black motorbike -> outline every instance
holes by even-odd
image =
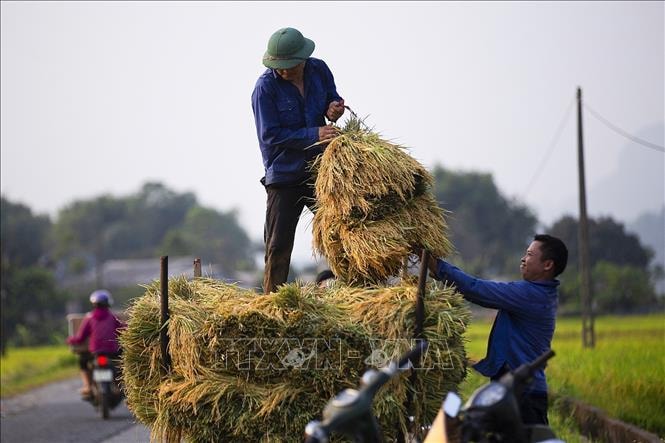
[[[378,443],[384,441],[380,426],[372,411],[373,398],[380,388],[394,376],[417,365],[428,346],[427,342],[423,340],[418,342],[417,346],[402,356],[398,362],[391,362],[385,367],[378,370],[371,369],[362,374],[360,390],[352,389],[345,389],[328,402],[323,412],[323,420],[309,422],[305,430],[305,443],[326,443],[333,433],[343,434],[357,442],[365,442]]]
[[[559,442],[551,428],[545,425],[528,425],[523,423],[517,400],[531,381],[535,371],[544,366],[547,360],[554,356],[554,352],[549,350],[530,363],[522,365],[504,375],[497,381],[491,382],[477,389],[471,396],[465,405],[461,408],[461,399],[454,393],[448,393],[440,412],[425,440],[425,443],[444,442],[462,442],[493,443],[504,442],[525,443],[546,442],[550,443]]]
[[[118,363],[112,355],[104,354],[99,353],[95,355],[89,364],[92,375],[91,395],[85,399],[93,404],[98,410],[103,419],[108,419],[111,410],[118,406],[124,398],[124,394],[119,382],[119,374]]]
[[[534,372],[553,356],[554,352],[550,350],[529,364],[525,364],[501,377],[499,381],[489,383],[476,390],[465,405],[461,407],[461,398],[452,392],[448,394],[435,421],[428,430],[424,443],[472,442],[483,443],[513,442],[518,443],[562,443],[547,425],[526,425],[522,423],[517,398],[532,379]],[[359,389],[345,389],[328,402],[323,412],[323,420],[309,422],[305,430],[305,443],[326,443],[332,434],[336,433],[349,437],[355,442],[374,443],[384,442],[382,431],[372,411],[372,405],[375,394],[382,386],[398,373],[407,370],[417,363],[427,348],[427,341],[421,341],[416,347],[400,358],[398,363],[393,362],[378,371],[371,369],[363,374]]]

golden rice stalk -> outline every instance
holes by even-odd
[[[383,199],[388,198],[394,206],[414,198],[417,183],[421,191],[433,183],[433,178],[425,168],[408,154],[403,147],[381,139],[378,134],[359,124],[352,118],[340,135],[331,140],[322,156],[317,159],[313,166],[316,173],[316,181],[315,188],[318,206],[331,208],[339,217],[346,218],[352,217],[362,219],[375,212],[377,206]]]
[[[332,208],[322,207],[315,213],[313,223],[313,247],[317,252],[325,257],[336,276],[351,285],[371,285],[384,283],[388,277],[397,275],[402,267],[405,258],[415,249],[424,248],[439,257],[448,255],[453,248],[446,236],[447,226],[441,210],[431,195],[422,195],[404,205],[401,210],[380,220],[347,222],[339,217]]]
[[[139,421],[150,427],[153,438],[169,442],[190,441],[288,442],[301,440],[305,423],[319,417],[327,401],[345,387],[357,386],[360,375],[370,366],[381,366],[411,347],[414,328],[416,289],[413,285],[367,289],[346,286],[338,282],[329,289],[291,284],[283,286],[275,293],[265,296],[222,282],[201,278],[190,281],[179,277],[169,280],[170,316],[168,327],[172,368],[167,374],[160,371],[159,320],[159,283],[149,285],[144,296],[135,301],[129,309],[128,327],[121,335],[123,350],[123,375],[128,405]],[[460,295],[450,289],[430,285],[425,304],[424,336],[430,341],[430,348],[414,385],[406,375],[384,387],[377,396],[374,409],[389,439],[394,439],[397,425],[406,433],[405,408],[407,392],[415,392],[414,411],[417,423],[427,423],[434,417],[446,391],[454,388],[465,377],[466,363],[463,336],[470,315]],[[302,345],[302,355],[314,355],[330,365],[278,366],[273,354],[261,355],[252,344],[252,338],[262,338],[273,344],[277,339],[288,346],[293,339]],[[310,338],[318,338],[340,346],[307,345]],[[260,370],[259,365],[274,364],[268,369]],[[243,354],[246,358],[231,358]]]
[[[447,238],[447,225],[442,211],[431,192],[433,179],[427,170],[401,147],[381,139],[378,135],[367,128],[357,119],[351,118],[340,135],[331,141],[322,156],[315,162],[317,207],[313,221],[313,244],[315,251],[326,258],[336,276],[349,284],[365,286],[379,284],[398,274],[408,254],[419,248],[425,248],[437,256],[445,256],[452,252],[452,246]]]

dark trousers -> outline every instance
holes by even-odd
[[[519,401],[519,405],[523,423],[528,424],[539,424],[548,425],[549,423],[547,414],[548,408],[548,397],[546,393],[524,393]]]
[[[280,285],[287,282],[291,257],[297,224],[304,207],[307,206],[313,213],[315,200],[314,195],[314,187],[312,183],[306,183],[295,186],[280,186],[270,185],[266,186],[267,200],[266,218],[264,229],[265,255],[265,265],[263,287],[266,294],[274,291]]]

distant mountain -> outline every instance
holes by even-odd
[[[665,204],[659,213],[645,213],[636,218],[633,222],[626,226],[628,230],[637,234],[643,245],[647,246],[653,250],[655,254],[651,263],[659,263],[665,270]],[[665,281],[661,281],[658,287],[659,292],[665,292]]]
[[[627,225],[627,229],[637,234],[644,246],[649,246],[655,254],[653,261],[661,264],[665,269],[665,205],[659,213],[645,213],[636,218],[633,222]]]
[[[619,155],[618,167],[612,172],[592,185],[588,191],[590,211],[596,214],[609,214],[618,219],[622,220],[627,224],[644,212],[658,212],[665,203],[665,155],[661,152],[644,147],[632,142],[627,142]],[[640,131],[636,136],[642,139],[662,146],[665,129],[664,124],[658,124]]]

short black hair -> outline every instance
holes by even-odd
[[[541,243],[540,247],[543,260],[553,260],[554,264],[554,278],[564,271],[566,267],[568,259],[568,250],[563,241],[557,238],[547,234],[538,234],[534,236],[534,241],[537,241]]]
[[[320,272],[319,273],[316,277],[315,283],[317,284],[317,285],[326,280],[335,278],[334,273],[329,269],[327,269]]]

